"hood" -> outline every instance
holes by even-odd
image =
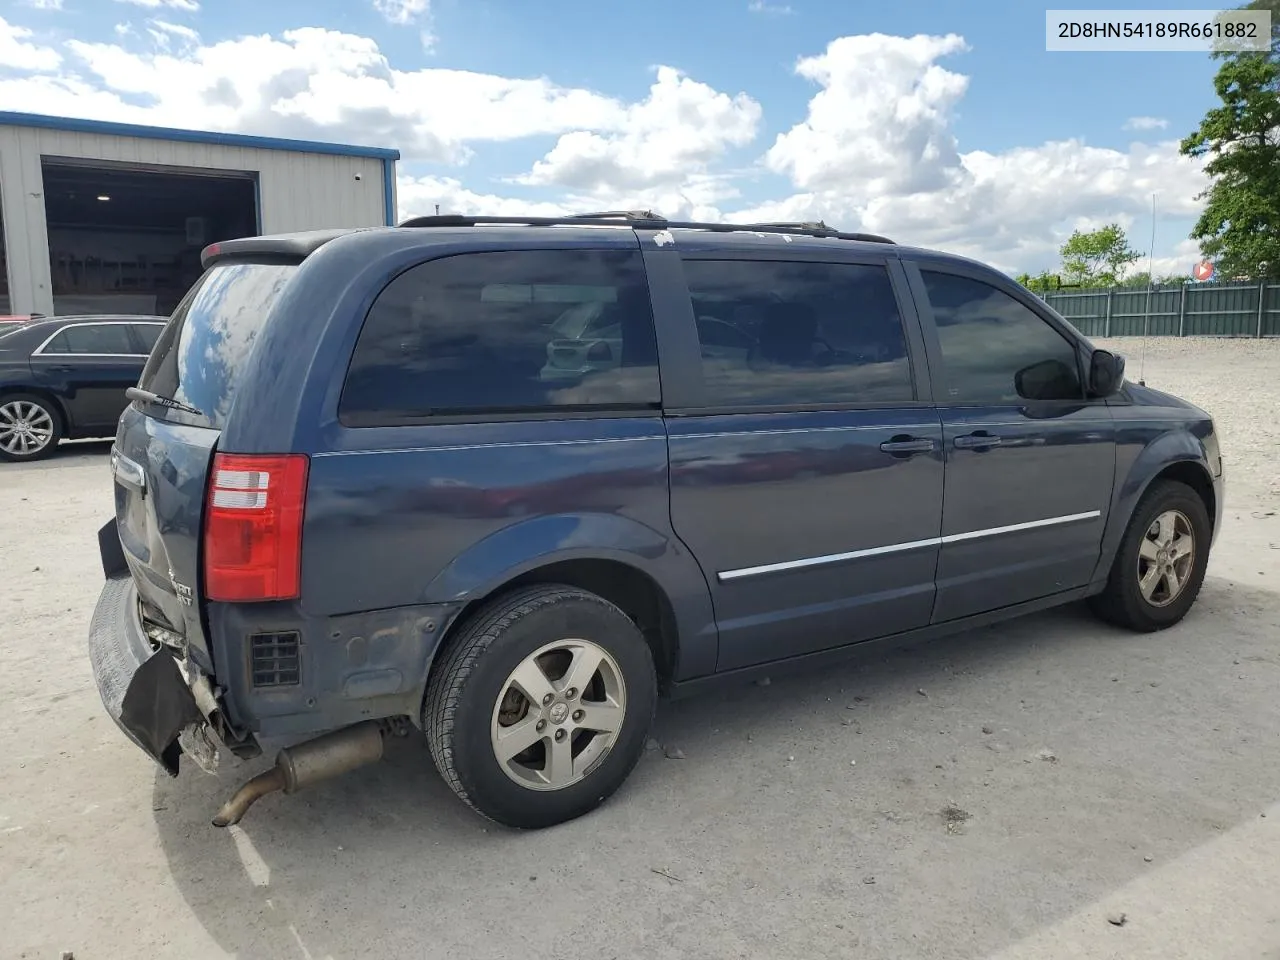
[[[1170,407],[1185,410],[1188,414],[1205,418],[1211,418],[1208,413],[1183,398],[1174,395],[1136,382],[1126,382],[1122,392],[1130,401],[1136,404],[1164,407]]]

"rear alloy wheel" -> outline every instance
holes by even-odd
[[[547,644],[527,656],[507,679],[493,710],[490,735],[492,749],[504,772],[519,784],[533,790],[559,790],[579,782],[607,756],[617,740],[626,711],[626,686],[616,661],[603,647],[584,639],[564,639]]]
[[[32,461],[50,455],[56,447],[61,436],[61,423],[57,413],[46,400],[33,395],[19,394],[0,398],[0,459],[11,461]]]
[[[1142,632],[1159,630],[1179,622],[1194,603],[1204,578],[1212,526],[1204,502],[1189,486],[1173,481],[1158,481],[1144,497],[1135,512],[1117,552],[1105,591],[1091,601],[1095,612],[1109,622]]]
[[[656,705],[656,678],[650,649],[639,629],[620,609],[597,595],[570,586],[548,585],[520,589],[498,599],[459,628],[432,673],[423,707],[423,726],[436,767],[457,795],[485,817],[515,828],[541,828],[571,820],[595,808],[618,789],[642,754]]]

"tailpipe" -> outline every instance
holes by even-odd
[[[246,782],[220,809],[212,822],[215,827],[226,827],[240,822],[250,806],[267,794],[279,791],[289,795],[315,783],[380,760],[383,754],[383,730],[379,721],[365,721],[280,751],[274,767]]]

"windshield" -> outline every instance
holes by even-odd
[[[224,425],[239,379],[263,321],[297,268],[293,265],[246,263],[233,263],[212,267],[181,303],[158,340],[138,384],[141,388],[199,409],[216,428]]]

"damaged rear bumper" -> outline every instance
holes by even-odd
[[[105,709],[128,738],[173,777],[177,775],[179,758],[185,751],[202,769],[211,770],[217,758],[212,719],[217,702],[205,676],[186,670],[170,648],[153,645],[144,633],[137,615],[137,596],[131,577],[118,575],[105,581],[89,629],[89,652],[94,675]]]

